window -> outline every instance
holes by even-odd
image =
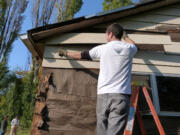
[[[158,76],[156,77],[158,93],[159,99],[160,111],[176,112],[180,112],[180,77],[168,77],[162,76]]]
[[[158,74],[146,73],[134,73],[132,76],[132,82],[145,82],[147,87],[148,87],[148,91],[153,103],[157,113],[161,116],[173,116],[180,117],[180,76],[177,75],[163,74],[163,76]],[[141,93],[140,92],[139,105],[140,111],[144,114],[150,115],[149,114],[150,111],[143,94]]]

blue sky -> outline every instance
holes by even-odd
[[[21,40],[18,38],[13,44],[13,49],[10,55],[10,56],[9,60],[8,65],[10,69],[10,70],[14,70],[18,69],[25,70],[27,69],[28,57],[30,54],[28,50]],[[102,4],[103,0],[83,0],[84,3],[79,12],[75,14],[75,17],[77,17],[89,15],[99,12],[101,12],[103,7],[102,8]],[[25,17],[20,34],[25,33],[27,33],[27,29],[28,30],[32,28],[31,13],[31,5],[33,4],[29,3],[27,8],[24,14]]]

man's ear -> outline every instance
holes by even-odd
[[[113,32],[110,32],[110,36],[112,39],[114,35]]]

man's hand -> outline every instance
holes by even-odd
[[[59,51],[59,56],[63,57],[61,56],[63,56],[74,59],[81,59],[81,52],[69,52],[62,48],[60,48]]]
[[[59,50],[59,56],[63,57],[62,56],[68,57],[67,56],[67,51],[61,48]]]
[[[131,44],[135,44],[135,42],[131,39],[129,38],[125,31],[124,30],[123,35],[122,37],[124,41]]]
[[[125,40],[128,36],[124,30],[123,32],[123,36],[121,37]]]

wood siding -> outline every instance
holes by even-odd
[[[142,72],[159,73],[178,74],[180,74],[180,69],[179,71],[180,65],[180,56],[176,55],[167,55],[163,53],[141,51],[136,54],[134,59],[133,60],[133,66],[132,71],[137,72]],[[99,62],[98,60],[94,61],[74,60],[66,60],[68,59],[64,57],[60,57],[58,54],[58,51],[59,47],[55,46],[47,46],[45,49],[44,57],[42,65],[43,67],[60,68],[84,68],[95,69],[99,69]],[[82,46],[77,46],[76,49],[68,47],[65,47],[63,48],[69,51],[79,51],[86,50],[91,48],[90,46],[86,47],[87,46],[80,47]]]
[[[175,7],[175,5],[159,9],[153,10],[154,11],[145,12],[144,14],[140,14],[131,16],[121,19],[120,19],[116,21],[110,22],[106,24],[101,24],[93,27],[98,28],[102,28],[106,29],[107,26],[112,23],[117,22],[119,23],[126,29],[138,30],[153,31],[157,28],[156,27],[169,24],[172,25],[179,25],[180,23],[179,18],[180,20],[180,14],[177,13],[180,13],[180,4],[176,5]]]
[[[61,36],[57,36],[53,38],[49,39],[46,42],[45,40],[45,44],[100,44],[105,43],[107,42],[105,37],[105,33],[69,33]],[[129,34],[128,36],[135,41],[136,44],[147,44],[149,43],[153,45],[154,44],[172,44],[171,40],[169,35],[151,35],[133,34]]]

